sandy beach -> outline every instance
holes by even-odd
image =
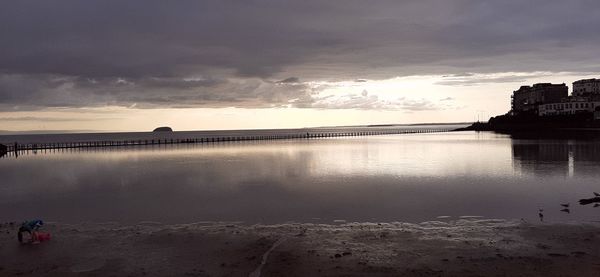
[[[245,225],[238,223],[203,222],[180,225],[167,225],[151,222],[142,222],[136,225],[124,226],[114,223],[90,223],[74,225],[55,223],[48,223],[43,229],[52,234],[52,240],[36,245],[19,245],[16,239],[16,224],[2,223],[0,239],[0,275],[7,276],[321,276],[600,276],[600,224],[533,224],[521,221],[488,220],[473,218],[455,220],[423,222],[419,224],[401,223],[340,223],[336,225],[313,224]]]

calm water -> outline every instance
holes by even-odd
[[[0,221],[19,220],[39,217],[51,221],[71,222],[92,221],[117,221],[129,223],[144,221],[179,223],[203,221],[243,221],[247,223],[312,222],[330,223],[336,220],[359,221],[398,221],[417,222],[436,219],[441,216],[480,216],[488,218],[522,218],[532,221],[538,221],[538,208],[544,208],[545,221],[600,221],[600,208],[579,205],[576,200],[593,196],[592,191],[600,192],[600,140],[538,140],[516,139],[493,133],[455,132],[449,133],[330,138],[326,139],[241,142],[210,144],[156,146],[94,150],[74,150],[28,154],[0,159]],[[561,212],[560,203],[571,203],[570,213]]]

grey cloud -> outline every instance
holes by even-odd
[[[439,107],[430,101],[426,99],[418,99],[414,100],[411,99],[407,100],[401,100],[400,105],[404,110],[415,111],[437,110],[440,110],[444,108],[440,107]]]
[[[379,100],[378,96],[374,95],[369,96],[353,95],[346,95],[341,97],[335,97],[329,96],[321,98],[317,98],[313,99],[312,103],[306,107],[321,109],[357,109],[361,110],[378,109],[393,109],[388,105],[384,102]]]
[[[469,77],[475,75],[472,73],[458,73],[456,74],[446,75],[442,76],[445,78],[460,77]]]
[[[2,70],[7,73],[46,73],[67,75],[140,77],[151,76],[178,76],[214,70],[227,70],[245,77],[266,77],[295,66],[311,66],[314,76],[329,72],[329,67],[335,68],[341,76],[350,76],[367,69],[378,75],[394,76],[443,70],[468,68],[485,69],[513,67],[530,71],[531,67],[581,70],[582,59],[586,67],[595,66],[597,36],[593,36],[600,21],[596,11],[600,4],[595,1],[518,1],[486,2],[466,0],[382,1],[375,3],[364,1],[191,1],[172,3],[157,0],[143,1],[62,1],[8,1],[0,8],[0,32],[2,36],[0,60]],[[389,69],[406,68],[395,72]]]
[[[0,110],[29,110],[47,107],[69,107],[73,108],[82,107],[117,106],[144,108],[168,107],[175,108],[204,107],[255,107],[260,108],[286,105],[291,99],[306,98],[313,94],[313,88],[300,83],[274,83],[255,78],[251,79],[208,79],[190,80],[175,78],[102,78],[94,79],[79,77],[67,77],[48,75],[0,75],[0,94],[5,95],[0,100]]]
[[[292,103],[295,107],[325,109],[346,109],[369,110],[375,109],[380,110],[401,110],[410,112],[417,111],[438,110],[455,108],[454,106],[448,105],[443,106],[435,104],[429,100],[423,98],[419,99],[413,99],[404,97],[393,100],[380,99],[379,95],[370,94],[365,90],[359,94],[355,94],[351,93],[343,95],[339,97],[333,95],[329,95],[321,97],[314,97],[310,98],[310,101],[296,102]]]
[[[544,74],[522,74],[518,75],[498,76],[479,75],[471,74],[473,75],[457,76],[445,76],[443,80],[435,83],[439,85],[454,86],[469,86],[485,84],[494,83],[521,83],[525,81],[529,78],[548,76],[550,73]]]
[[[455,99],[452,97],[448,97],[440,99],[440,101],[451,101]]]
[[[311,103],[312,92],[297,77],[307,82],[323,79],[327,81],[377,79],[409,75],[438,74],[450,76],[444,85],[469,85],[487,82],[518,82],[519,78],[473,80],[472,73],[551,71],[600,72],[600,58],[597,47],[600,43],[597,27],[600,23],[600,2],[591,0],[478,1],[470,0],[376,1],[279,1],[257,0],[248,1],[218,0],[168,2],[159,0],[129,1],[106,0],[10,1],[0,2],[0,105],[2,110],[18,107],[127,105],[152,106],[208,106],[271,107],[292,101]],[[119,78],[127,82],[111,82]]]
[[[299,78],[295,77],[290,77],[288,78],[287,78],[283,80],[277,81],[277,83],[298,83],[300,82]]]

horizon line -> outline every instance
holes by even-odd
[[[425,123],[397,123],[377,124],[355,125],[318,126],[291,128],[259,128],[237,129],[217,129],[195,130],[175,130],[172,132],[202,132],[221,131],[264,130],[279,130],[302,129],[336,128],[350,128],[355,127],[372,128],[381,127],[404,126],[417,126],[440,125],[464,125],[471,124],[477,121],[469,122],[443,122],[437,123],[433,122]],[[144,131],[111,130],[20,130],[16,131],[10,130],[0,130],[0,136],[9,135],[40,135],[63,134],[90,134],[99,133],[97,134],[106,133],[143,133],[152,132],[152,130]]]

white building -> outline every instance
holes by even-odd
[[[600,119],[600,79],[593,78],[595,79],[584,79],[573,82],[573,91],[571,96],[564,96],[564,92],[559,100],[557,95],[549,101],[538,103],[537,112],[539,116],[566,115],[570,115],[582,113],[593,113],[595,119]],[[521,87],[523,88],[513,93],[513,110],[515,105],[520,103],[515,101],[522,93],[527,87]]]
[[[597,107],[600,111],[600,101],[589,101],[584,98],[571,98],[568,102],[552,103],[539,105],[538,112],[539,116],[563,115],[578,114],[576,113],[590,112],[592,113],[596,111]]]
[[[600,95],[600,79],[594,79],[586,79],[575,81],[573,84],[573,91],[572,95],[576,97],[586,96],[599,95]]]

